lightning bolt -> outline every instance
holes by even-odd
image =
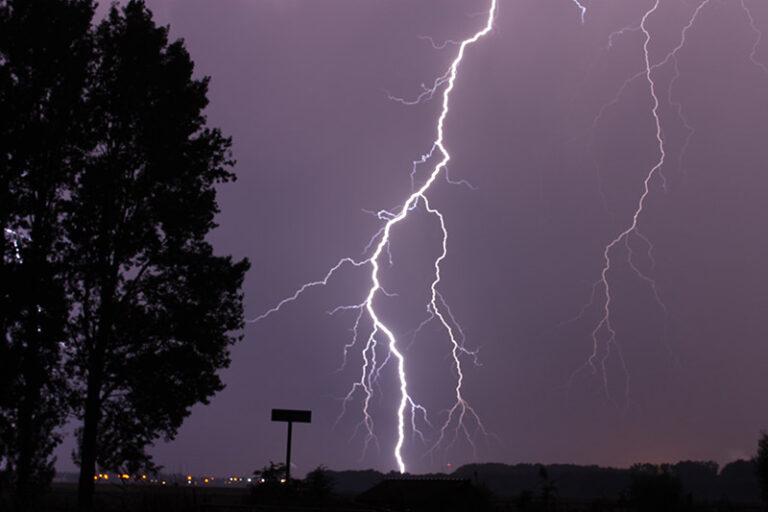
[[[370,267],[370,287],[362,303],[337,308],[329,313],[345,310],[359,310],[354,323],[352,341],[344,346],[344,359],[361,338],[359,328],[365,314],[373,325],[362,347],[363,363],[360,376],[343,399],[340,417],[345,414],[347,404],[359,392],[363,393],[362,420],[356,429],[365,431],[365,448],[372,442],[377,443],[372,416],[369,409],[374,387],[384,366],[394,363],[397,372],[400,398],[396,409],[397,427],[397,439],[393,454],[400,473],[407,471],[403,451],[406,433],[406,415],[410,415],[410,428],[414,435],[424,438],[416,423],[417,415],[430,425],[426,409],[414,400],[409,393],[405,364],[405,355],[392,329],[384,323],[375,307],[375,297],[386,293],[380,281],[380,270],[383,253],[388,252],[393,230],[398,224],[406,220],[410,212],[422,204],[428,213],[437,217],[442,231],[442,251],[434,264],[434,278],[431,284],[431,299],[428,305],[429,320],[437,319],[449,337],[453,367],[457,375],[454,406],[448,411],[448,418],[440,430],[440,437],[433,447],[440,446],[452,425],[457,435],[462,431],[473,446],[470,430],[464,422],[467,417],[475,420],[475,429],[486,432],[477,414],[462,395],[463,376],[460,355],[476,355],[464,348],[463,333],[437,288],[440,281],[440,265],[447,254],[448,233],[443,215],[429,204],[426,193],[442,173],[448,182],[447,165],[451,158],[444,141],[445,123],[450,111],[450,99],[460,67],[468,47],[487,35],[492,29],[497,9],[497,0],[491,0],[484,25],[470,37],[459,42],[449,41],[440,46],[425,36],[436,49],[449,44],[458,46],[457,53],[446,72],[435,79],[430,86],[422,85],[422,91],[414,100],[407,100],[387,94],[391,100],[407,105],[414,105],[433,98],[442,91],[442,105],[436,126],[437,136],[428,152],[414,162],[411,176],[412,192],[395,211],[381,211],[375,214],[384,224],[371,239],[364,253],[373,252],[365,259],[342,258],[321,279],[304,284],[291,295],[260,315],[247,322],[254,323],[280,311],[285,305],[297,300],[309,289],[325,285],[344,266]],[[439,157],[423,184],[416,188],[415,177],[417,167],[428,163],[434,157]],[[380,343],[386,346],[387,354],[383,361],[377,361],[377,348]]]
[[[611,254],[622,242],[627,255],[628,265],[637,277],[648,284],[659,307],[666,315],[667,309],[660,296],[656,281],[641,270],[634,262],[630,240],[633,235],[646,245],[648,259],[653,263],[653,244],[638,230],[638,224],[651,190],[650,183],[657,174],[662,180],[662,188],[667,186],[661,171],[667,159],[666,142],[664,138],[659,112],[660,104],[657,84],[653,75],[654,71],[670,62],[674,63],[675,73],[669,85],[668,99],[677,112],[688,132],[683,151],[688,143],[693,131],[682,114],[682,105],[678,102],[673,102],[671,98],[671,89],[680,72],[677,67],[677,54],[685,46],[687,33],[694,24],[701,11],[712,0],[705,0],[699,4],[693,12],[687,24],[683,27],[679,43],[659,62],[651,63],[649,52],[651,36],[647,26],[648,19],[659,9],[660,0],[656,0],[651,8],[643,15],[639,27],[644,36],[643,51],[644,61],[644,69],[628,79],[624,82],[613,99],[601,108],[593,123],[595,127],[607,108],[617,103],[628,85],[642,76],[647,82],[652,102],[651,115],[654,121],[658,158],[643,180],[643,191],[639,198],[630,224],[606,245],[603,251],[603,265],[599,279],[594,286],[602,289],[604,299],[601,316],[591,333],[592,343],[592,352],[583,365],[573,373],[570,380],[586,368],[591,368],[593,374],[599,372],[602,379],[605,394],[610,400],[610,394],[607,373],[607,363],[612,354],[616,354],[625,379],[624,388],[625,405],[629,403],[630,377],[620,346],[617,342],[617,333],[611,321],[611,308],[614,300],[609,277],[613,262]],[[613,38],[629,30],[625,28],[612,34],[608,41],[612,42]],[[595,290],[593,286],[593,298]]]
[[[612,48],[616,40],[627,33],[636,32],[641,30],[641,28],[638,23],[638,25],[631,25],[615,31],[608,35],[607,49]]]
[[[747,6],[744,0],[740,0],[740,5],[748,19],[751,30],[754,32],[756,37],[753,44],[749,58],[753,63],[767,73],[768,73],[768,67],[763,63],[758,60],[756,56],[757,50],[762,38],[762,33],[757,26],[750,10]]]
[[[432,170],[427,180],[406,199],[398,214],[387,221],[375,250],[369,260],[371,267],[371,286],[365,301],[365,308],[374,325],[373,333],[383,333],[388,343],[389,352],[396,360],[401,396],[397,412],[398,437],[394,451],[394,455],[400,472],[404,473],[406,469],[402,454],[405,434],[405,412],[408,405],[417,406],[408,393],[406,376],[404,367],[405,359],[399,348],[395,335],[380,319],[373,305],[373,301],[381,286],[379,279],[379,257],[389,242],[391,231],[395,225],[406,219],[409,212],[422,199],[429,212],[439,215],[443,236],[443,252],[435,263],[436,277],[432,284],[433,298],[431,303],[433,312],[438,316],[448,332],[453,346],[452,352],[459,376],[457,387],[457,404],[454,409],[466,410],[466,403],[460,393],[463,376],[457,352],[458,344],[451,328],[437,306],[435,288],[440,279],[440,263],[446,254],[447,240],[447,233],[442,215],[430,208],[425,194],[451,159],[450,154],[444,144],[445,121],[450,111],[450,95],[454,88],[459,67],[464,57],[466,48],[477,41],[491,31],[497,7],[497,0],[492,0],[484,27],[469,38],[461,42],[457,55],[444,75],[435,80],[430,96],[442,85],[446,85],[443,94],[442,108],[437,124],[437,137],[433,144],[430,155],[437,149],[442,157]],[[371,334],[367,347],[374,343],[375,334]]]
[[[587,10],[585,6],[578,0],[572,0],[572,2],[576,5],[580,12],[581,22],[583,25],[584,23]]]
[[[449,46],[449,45],[453,46],[459,44],[459,42],[454,40],[446,40],[443,42],[438,44],[431,36],[423,35],[417,37],[420,39],[428,41],[434,50],[442,50]]]
[[[695,129],[690,124],[684,114],[683,111],[682,103],[674,99],[673,94],[673,88],[680,75],[678,64],[676,55],[672,60],[674,68],[674,74],[670,81],[668,91],[668,102],[674,109],[686,132],[683,143],[678,154],[677,161],[679,170],[683,170],[683,159],[686,154],[692,138],[695,133]]]

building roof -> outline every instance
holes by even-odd
[[[385,480],[357,497],[359,502],[372,505],[384,505],[397,509],[412,509],[417,506],[419,510],[466,510],[468,505],[482,500],[482,493],[467,479],[433,478],[399,478]]]

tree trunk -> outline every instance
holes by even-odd
[[[94,489],[95,491],[94,479],[96,468],[97,435],[100,416],[99,396],[101,387],[100,376],[101,369],[92,367],[88,377],[87,392],[83,423],[83,429],[80,444],[80,471],[78,487],[78,511],[83,512],[88,512],[92,509]]]
[[[29,296],[30,301],[26,305],[29,316],[24,323],[23,338],[27,340],[23,345],[23,352],[21,364],[21,375],[23,379],[23,387],[21,400],[19,404],[18,415],[16,475],[14,494],[16,512],[24,512],[31,509],[33,496],[40,494],[47,483],[42,476],[40,465],[46,462],[35,456],[40,443],[45,443],[49,434],[45,429],[43,417],[46,413],[41,394],[45,379],[45,373],[52,369],[40,367],[44,364],[45,339],[41,329],[42,322],[39,313],[39,305],[33,301],[40,296],[39,283],[33,282],[34,290]],[[39,252],[35,251],[27,260],[26,264],[40,270],[43,268]]]
[[[104,365],[112,323],[112,306],[115,287],[116,276],[101,285],[98,326],[88,364],[88,372],[82,436],[80,443],[80,471],[78,487],[78,511],[83,512],[88,512],[92,509],[95,486],[94,481],[96,470],[97,445],[99,424],[101,419],[101,393],[103,385]],[[105,272],[101,275],[111,275]]]
[[[26,383],[25,395],[20,405],[18,423],[18,457],[16,461],[16,475],[14,493],[14,505],[17,512],[24,512],[28,509],[29,505],[32,464],[32,453],[33,449],[30,444],[33,440],[32,399],[30,389],[30,384]],[[25,359],[29,358],[29,354],[25,354]]]

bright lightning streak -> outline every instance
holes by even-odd
[[[475,447],[470,433],[467,429],[464,419],[468,414],[473,418],[478,427],[484,434],[488,434],[474,409],[463,398],[461,390],[464,377],[459,356],[460,352],[466,352],[462,344],[457,341],[452,324],[456,325],[462,340],[464,335],[447,306],[446,313],[452,322],[449,322],[438,305],[438,296],[444,302],[437,289],[441,278],[440,265],[447,255],[447,238],[448,234],[445,224],[444,216],[436,209],[431,208],[426,197],[423,197],[427,211],[436,216],[439,220],[443,235],[441,255],[434,262],[435,276],[431,286],[431,293],[430,310],[437,317],[449,336],[452,347],[451,353],[455,370],[457,374],[457,382],[455,390],[456,401],[449,411],[448,416],[440,431],[440,437],[434,445],[433,449],[440,445],[445,439],[446,430],[451,426],[454,415],[457,417],[454,440],[460,430],[463,432],[475,451]]]
[[[299,288],[293,295],[282,300],[276,305],[255,318],[246,320],[247,323],[256,323],[281,310],[283,306],[296,300],[306,291],[311,288],[327,285],[331,277],[346,263],[359,267],[371,262],[370,259],[359,261],[349,258],[343,258],[334,266],[333,266],[321,280],[306,283]]]
[[[448,182],[447,165],[451,157],[444,143],[445,123],[450,111],[450,98],[466,49],[491,31],[497,9],[497,0],[491,0],[483,27],[468,38],[460,42],[449,42],[458,45],[457,54],[444,74],[436,78],[430,87],[422,85],[422,92],[413,100],[406,100],[389,95],[390,99],[406,105],[414,105],[433,98],[442,87],[442,107],[436,124],[437,136],[429,151],[413,163],[411,193],[396,212],[382,210],[373,214],[385,223],[371,239],[364,252],[373,251],[368,258],[359,261],[351,258],[343,258],[327,272],[322,279],[306,283],[290,296],[249,322],[258,322],[279,311],[286,305],[295,301],[310,288],[325,286],[343,265],[358,267],[370,265],[370,287],[363,301],[356,305],[338,307],[328,313],[346,310],[360,310],[354,322],[352,341],[344,346],[344,363],[348,352],[360,340],[359,330],[364,311],[373,325],[362,349],[363,364],[360,377],[343,400],[340,418],[345,414],[347,404],[360,389],[363,393],[363,421],[357,426],[365,431],[365,447],[371,442],[377,443],[369,407],[373,394],[372,390],[379,377],[381,369],[392,360],[396,366],[400,395],[396,411],[398,436],[393,454],[399,470],[403,474],[406,470],[403,454],[406,426],[406,411],[410,408],[411,429],[414,435],[424,439],[416,424],[417,414],[429,426],[427,411],[409,395],[404,355],[394,333],[381,319],[373,303],[379,294],[390,295],[383,289],[379,276],[382,253],[387,252],[390,246],[392,229],[423,201],[428,212],[438,217],[443,234],[441,254],[434,263],[435,277],[431,285],[431,300],[428,308],[431,315],[438,319],[449,336],[454,367],[457,373],[456,400],[441,431],[440,439],[432,448],[441,444],[454,419],[456,432],[462,431],[474,448],[469,430],[464,423],[465,416],[473,418],[477,429],[486,432],[477,415],[462,395],[463,373],[461,367],[460,354],[476,355],[464,348],[462,331],[437,289],[440,279],[440,264],[447,255],[447,232],[442,214],[428,204],[426,193],[442,172]],[[436,155],[440,156],[424,183],[417,188],[414,177],[418,166],[426,164]],[[380,338],[385,340],[388,351],[385,360],[380,363],[375,359]]]
[[[392,228],[407,217],[409,210],[422,198],[429,209],[425,194],[450,159],[450,154],[444,144],[444,130],[445,122],[450,110],[450,95],[454,88],[459,67],[464,57],[466,48],[477,41],[491,31],[497,6],[497,0],[492,0],[485,26],[471,37],[461,42],[457,55],[447,72],[436,80],[434,88],[430,94],[434,94],[434,90],[442,84],[447,84],[443,94],[442,108],[437,124],[437,138],[432,146],[439,151],[442,157],[423,184],[407,198],[397,216],[387,221],[379,243],[370,259],[372,269],[371,276],[372,285],[365,302],[368,313],[374,324],[374,330],[383,332],[387,338],[390,352],[396,359],[400,385],[401,399],[397,410],[398,430],[398,438],[394,453],[400,472],[404,473],[406,468],[402,455],[402,448],[404,443],[405,411],[410,399],[408,394],[403,354],[398,350],[397,341],[393,333],[379,318],[373,305],[373,300],[377,292],[381,287],[379,280],[379,256],[389,241]],[[451,335],[451,340],[454,345],[453,352],[455,360],[458,356],[456,343],[450,328],[436,308],[433,294],[433,311],[439,316]],[[446,232],[441,218],[441,225],[443,229],[443,242],[444,252],[435,264],[437,276],[432,289],[439,280],[439,263],[445,255]],[[465,404],[460,393],[461,384],[463,380],[459,365],[457,400],[459,404]]]
[[[586,11],[587,11],[586,7],[578,0],[572,0],[572,1],[577,7],[580,10],[580,14],[582,25],[585,21]]]

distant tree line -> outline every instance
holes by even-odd
[[[635,498],[648,493],[646,489],[665,489],[678,492],[681,499],[690,496],[691,500],[715,502],[723,499],[739,503],[756,503],[760,501],[759,481],[755,460],[738,460],[725,465],[721,470],[715,461],[683,461],[673,464],[636,464],[627,469],[567,464],[542,465],[532,464],[507,465],[503,464],[471,464],[457,469],[451,476],[473,479],[488,486],[497,495],[516,496],[527,491],[539,496],[545,486],[562,498],[588,500],[629,498],[632,492]]]
[[[215,226],[217,184],[234,180],[231,140],[205,124],[208,78],[194,78],[192,62],[181,41],[168,42],[168,27],[157,27],[143,1],[131,0],[122,8],[112,7],[107,17],[95,24],[93,0],[0,0],[0,184],[0,395],[0,495],[20,511],[33,508],[33,496],[50,483],[54,470],[53,450],[61,440],[60,427],[70,419],[78,419],[76,460],[80,466],[78,509],[91,509],[96,468],[130,474],[149,473],[156,469],[146,448],[159,438],[172,439],[194,403],[205,402],[224,386],[215,371],[228,365],[228,346],[238,340],[243,321],[241,285],[249,263],[214,254],[206,236]]]
[[[649,502],[652,511],[659,501],[700,502],[717,502],[725,500],[735,503],[758,503],[767,480],[764,473],[755,472],[761,460],[768,464],[768,441],[762,441],[765,445],[754,460],[737,460],[719,468],[717,463],[710,461],[684,461],[673,464],[637,464],[625,469],[595,466],[583,466],[572,464],[520,464],[510,465],[498,463],[472,464],[460,467],[450,474],[419,475],[423,477],[466,479],[485,487],[498,497],[522,497],[522,501],[538,501],[575,500],[594,501],[607,500],[613,502],[621,500],[643,505]],[[374,470],[356,471],[327,471],[327,477],[335,481],[335,489],[341,492],[361,493],[388,478],[401,478],[399,474],[385,474]]]

